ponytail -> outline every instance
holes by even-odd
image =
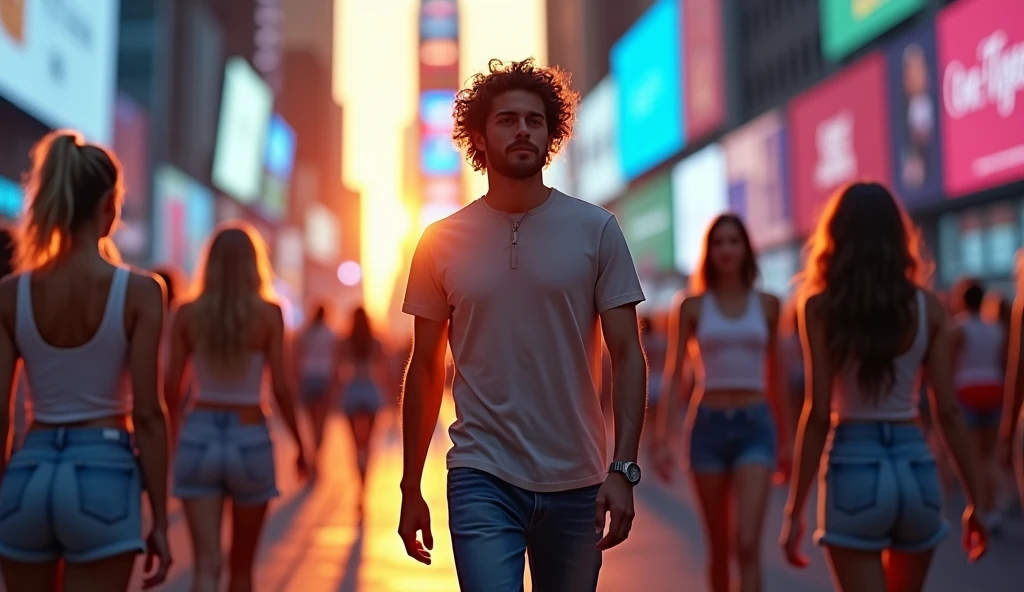
[[[21,237],[17,244],[16,267],[21,270],[36,268],[66,253],[71,247],[72,234],[84,223],[92,219],[103,199],[114,191],[116,200],[120,198],[121,190],[120,165],[112,154],[98,146],[86,143],[80,133],[66,130],[52,132],[37,143],[31,153],[33,165],[26,183],[26,194],[29,204],[22,222]]]

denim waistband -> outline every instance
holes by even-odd
[[[59,449],[75,445],[91,445],[100,444],[115,445],[130,449],[134,449],[134,436],[128,431],[110,428],[83,427],[79,428],[58,427],[52,429],[32,430],[27,433],[22,447],[45,445],[49,445]]]
[[[906,423],[883,422],[857,422],[839,423],[833,426],[833,441],[838,442],[876,442],[888,446],[904,444],[918,443],[924,440],[923,433],[918,425]]]
[[[220,427],[227,427],[245,425],[261,425],[261,423],[253,424],[242,424],[239,412],[230,410],[192,409],[185,420]]]
[[[767,402],[762,401],[738,407],[730,408],[720,408],[703,405],[698,405],[698,413],[708,417],[743,420],[743,419],[758,418],[771,413],[771,408]]]

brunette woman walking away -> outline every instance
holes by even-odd
[[[994,531],[999,528],[1001,519],[997,504],[1002,497],[1000,468],[995,456],[1003,399],[1006,358],[1006,332],[998,320],[985,320],[981,314],[986,291],[978,281],[969,280],[960,283],[958,295],[961,311],[955,318],[952,334],[952,344],[954,355],[954,385],[974,447],[980,482],[979,508],[989,527]]]
[[[0,468],[0,567],[8,591],[53,591],[63,570],[63,589],[78,592],[127,591],[137,554],[148,550],[146,588],[163,583],[170,565],[166,485],[168,458],[166,416],[158,387],[158,351],[163,318],[163,289],[159,279],[124,268],[104,255],[115,252],[103,247],[116,223],[122,198],[121,168],[114,155],[85,141],[78,133],[61,131],[49,134],[36,146],[26,194],[29,202],[17,248],[18,274],[0,281],[0,428],[4,442],[10,442],[10,397],[19,361],[24,365],[34,417],[21,448],[11,456],[5,449]],[[142,539],[142,483],[147,485],[153,525],[145,545]],[[132,389],[121,388],[121,378],[130,372]]]
[[[297,466],[301,478],[306,474],[305,454],[296,420],[290,377],[287,371],[284,321],[281,308],[276,302],[271,285],[272,273],[262,238],[248,225],[240,222],[218,226],[199,264],[194,296],[180,306],[174,321],[171,359],[165,390],[171,410],[179,410],[182,379],[189,361],[193,365],[195,402],[178,429],[177,416],[171,416],[177,443],[173,470],[175,495],[182,499],[194,551],[193,592],[214,592],[219,589],[222,569],[221,530],[225,500],[232,500],[232,532],[229,557],[230,592],[253,591],[253,565],[269,501],[277,496],[273,446],[261,389],[265,370],[269,368],[278,409],[298,446]]]
[[[342,368],[341,408],[348,421],[353,438],[356,464],[361,486],[359,509],[362,513],[362,502],[370,455],[370,449],[376,416],[382,405],[381,391],[388,387],[391,375],[385,350],[381,342],[376,339],[367,314],[364,308],[358,307],[352,311],[350,334],[339,344],[336,367]]]
[[[967,494],[968,504],[963,516],[963,544],[972,562],[985,552],[988,537],[975,508],[979,483],[953,384],[952,343],[947,314],[936,296],[922,287],[926,272],[919,255],[917,234],[905,212],[886,188],[876,183],[854,183],[839,191],[828,204],[809,243],[809,253],[802,281],[801,333],[805,355],[808,387],[797,439],[797,452],[781,538],[786,559],[797,568],[808,565],[799,548],[804,531],[803,512],[820,461],[817,544],[824,545],[836,588],[842,592],[922,592],[935,549],[950,529],[942,514],[942,498],[935,460],[918,421],[918,371],[923,368],[932,388],[931,408]]]
[[[335,331],[328,322],[328,312],[326,306],[322,304],[315,308],[308,324],[301,331],[295,340],[295,361],[297,369],[301,405],[309,419],[313,434],[313,467],[318,466],[319,453],[323,444],[326,422],[330,413],[334,392],[330,389],[337,384],[336,379],[338,368],[336,358],[339,339]]]
[[[754,290],[758,270],[755,254],[744,226],[737,216],[725,213],[713,221],[706,234],[702,259],[692,278],[692,294],[678,305],[672,318],[662,389],[656,464],[661,479],[668,480],[674,464],[673,455],[676,393],[681,391],[686,361],[691,358],[696,370],[697,382],[687,418],[690,446],[689,471],[699,501],[709,552],[708,576],[712,592],[730,592],[731,559],[738,561],[741,592],[756,592],[762,590],[761,541],[767,503],[775,470],[788,464],[789,449],[786,424],[785,375],[779,350],[780,301],[774,296]]]

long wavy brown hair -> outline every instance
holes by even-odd
[[[242,370],[249,359],[248,337],[260,304],[265,301],[276,301],[272,283],[272,270],[263,239],[251,225],[237,220],[219,225],[207,246],[196,271],[196,283],[192,298],[195,307],[192,328],[197,344],[197,351],[222,370],[232,374]]]
[[[830,199],[818,221],[817,227],[807,244],[807,262],[800,278],[802,297],[822,294],[829,363],[838,368],[851,361],[858,362],[857,379],[863,391],[876,399],[891,388],[895,378],[894,362],[905,345],[906,336],[913,329],[915,292],[930,280],[931,266],[925,255],[920,234],[901,205],[885,186],[873,182],[857,182],[841,188]]]

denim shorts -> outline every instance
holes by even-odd
[[[264,503],[279,495],[276,485],[273,444],[266,422],[249,425],[240,424],[238,413],[227,411],[193,410],[186,418],[180,432],[173,465],[174,496],[184,499],[212,497],[229,497],[237,505],[256,505]]]
[[[695,472],[725,472],[742,465],[761,465],[771,468],[776,467],[776,430],[770,408],[767,403],[758,403],[744,407],[720,409],[699,405],[690,415],[690,469]]]
[[[328,392],[331,380],[328,376],[309,375],[302,378],[300,382],[300,399],[303,404],[311,404],[320,401],[330,394]]]
[[[942,513],[942,494],[935,460],[922,431],[917,425],[881,422],[852,422],[835,426],[828,440],[819,475],[818,528],[814,537],[817,544],[866,551],[890,549],[907,552],[920,552],[933,549],[948,535],[950,528]]]
[[[0,488],[0,557],[24,563],[47,563],[61,558],[72,563],[87,563],[123,554],[143,552],[141,509],[142,477],[135,455],[131,435],[121,430],[97,428],[58,428],[50,430],[35,430],[28,433],[21,448],[13,454],[6,468]]]
[[[358,379],[351,382],[345,389],[342,400],[342,410],[344,414],[349,416],[359,414],[374,414],[378,412],[382,404],[381,397],[378,388],[370,379]]]

